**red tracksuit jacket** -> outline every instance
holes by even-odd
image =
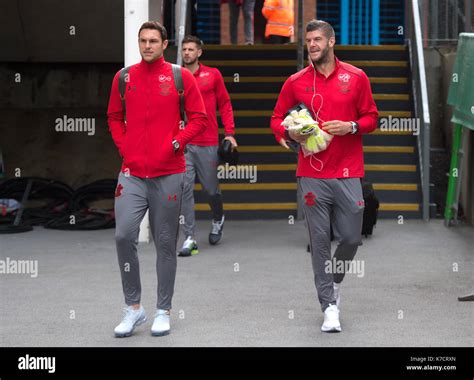
[[[364,176],[362,134],[371,133],[377,126],[378,111],[372,96],[370,84],[367,76],[363,71],[349,64],[339,61],[336,57],[336,68],[327,78],[316,70],[310,65],[287,79],[283,86],[271,119],[271,127],[278,141],[284,134],[285,129],[281,124],[288,110],[294,106],[302,102],[306,105],[315,120],[319,108],[318,122],[321,128],[323,122],[334,120],[349,121],[356,121],[359,125],[359,132],[354,135],[334,136],[327,149],[312,156],[305,157],[300,149],[296,176],[301,177],[324,178],[355,178]],[[314,98],[312,108],[313,88],[314,79],[317,94]]]
[[[194,73],[198,86],[203,98],[208,118],[208,127],[205,132],[195,137],[190,143],[191,144],[202,146],[213,146],[218,145],[218,126],[216,114],[216,104],[219,109],[226,136],[235,135],[235,130],[231,100],[225,86],[222,75],[218,69],[199,64],[199,69]]]
[[[185,129],[180,129],[179,99],[173,77],[171,64],[165,61],[163,57],[150,64],[143,61],[132,66],[129,71],[129,81],[126,85],[125,97],[126,107],[126,123],[124,122],[123,111],[118,86],[119,71],[114,77],[110,96],[107,116],[108,120],[109,130],[123,160],[122,171],[129,170],[131,175],[143,178],[150,178],[185,172],[185,161],[183,150],[186,144],[199,134],[204,132],[207,126],[207,117],[203,101],[195,79],[190,71],[183,67],[182,72],[185,94],[185,110],[188,121]],[[180,150],[175,153],[172,144],[173,139],[180,143]]]

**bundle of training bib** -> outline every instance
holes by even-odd
[[[291,110],[285,118],[281,125],[283,125],[288,131],[295,131],[301,135],[310,135],[306,141],[300,144],[305,157],[312,154],[318,153],[325,150],[334,136],[322,130],[317,123],[311,116],[307,108],[303,105],[299,105]]]

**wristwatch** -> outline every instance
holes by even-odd
[[[175,154],[180,148],[180,144],[177,140],[173,140],[172,142]]]
[[[352,128],[351,134],[356,134],[358,132],[359,128],[359,126],[357,122],[351,121],[350,121]]]

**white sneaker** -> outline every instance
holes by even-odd
[[[326,332],[340,332],[341,330],[341,326],[339,320],[339,310],[337,306],[331,304],[325,309],[324,314],[324,320],[323,324],[321,328],[321,331]]]
[[[199,252],[197,244],[195,240],[190,236],[189,235],[183,243],[183,246],[181,250],[178,254],[178,256],[182,257],[186,257],[198,254]]]
[[[339,309],[340,307],[340,291],[341,283],[337,284],[338,283],[333,283],[334,295],[334,296],[336,300],[336,305]]]
[[[139,309],[133,309],[132,306],[127,306],[129,307],[124,308],[124,316],[121,323],[117,326],[114,331],[116,337],[127,337],[131,336],[135,328],[135,327],[139,326],[144,323],[147,319],[145,311],[142,305]]]
[[[151,332],[153,336],[162,336],[166,335],[170,333],[170,312],[171,311],[167,310],[158,309],[155,314],[155,317],[153,325],[152,324]]]
[[[221,221],[217,221],[217,222],[213,220],[212,223],[212,229],[209,235],[209,242],[211,245],[215,245],[219,242],[221,238],[223,233],[224,220],[225,218],[223,214]]]

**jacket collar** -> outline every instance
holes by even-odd
[[[328,79],[337,73],[341,66],[340,60],[335,56],[334,55],[335,61],[335,67],[333,71],[326,77],[315,68],[312,69],[316,72],[316,75],[318,75],[326,79]],[[310,65],[311,67],[311,64]]]
[[[140,63],[140,68],[147,71],[151,72],[155,72],[160,70],[164,67],[166,62],[163,56],[160,58],[151,63],[148,63],[142,59]]]
[[[192,74],[196,77],[198,77],[199,76],[201,72],[203,67],[205,67],[200,63],[198,63],[198,69]]]

